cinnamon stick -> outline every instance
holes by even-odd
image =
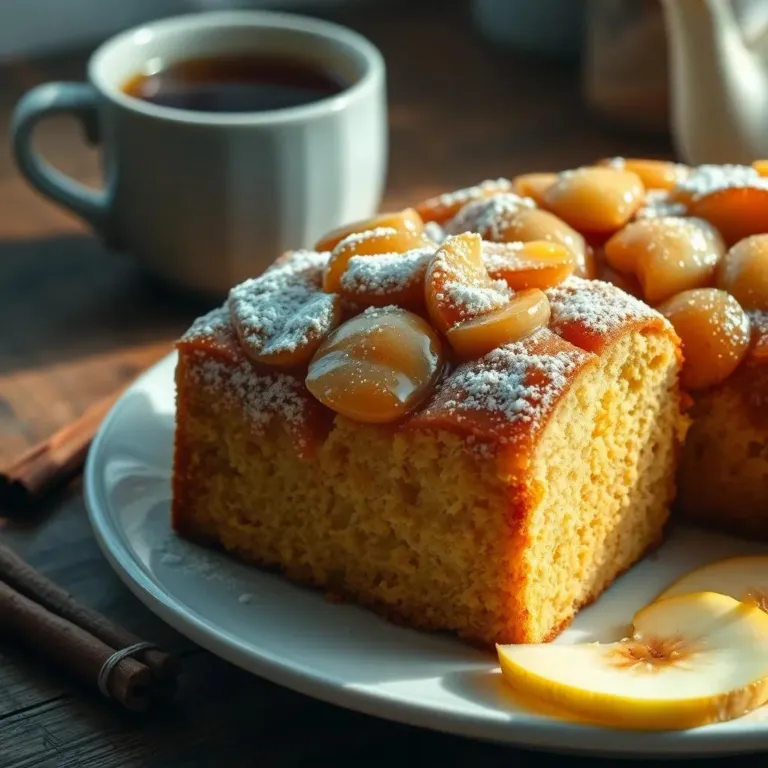
[[[52,490],[73,477],[82,469],[91,443],[103,419],[124,389],[118,391],[91,406],[77,419],[47,439],[30,448],[0,474],[0,506],[13,509],[28,507]]]
[[[49,611],[76,625],[106,645],[116,650],[141,642],[139,638],[92,609],[81,604],[64,589],[50,580],[26,562],[8,547],[0,543],[0,580]],[[165,683],[159,691],[164,698],[173,695],[178,667],[175,658],[160,650],[144,650],[136,656],[149,669],[155,681]]]
[[[79,679],[96,688],[100,670],[115,650],[76,625],[57,615],[15,591],[8,585],[0,581],[0,633],[6,632],[80,678]],[[151,684],[151,673],[145,665],[131,658],[125,658],[118,663],[110,676],[108,685],[110,696],[130,710],[139,712],[147,710],[153,702]]]

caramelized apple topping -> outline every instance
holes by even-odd
[[[426,200],[415,207],[384,214],[334,230],[319,241],[317,251],[287,251],[262,275],[231,290],[227,305],[235,333],[247,356],[260,363],[304,371],[309,363],[306,385],[315,398],[334,411],[362,422],[397,422],[430,396],[442,371],[449,346],[452,360],[476,360],[501,347],[509,348],[546,327],[580,347],[600,353],[614,314],[646,311],[661,319],[636,298],[656,307],[671,321],[683,343],[684,363],[681,380],[686,389],[699,390],[720,384],[748,358],[748,365],[768,360],[768,289],[768,163],[690,167],[667,161],[638,158],[605,158],[592,165],[558,173],[533,173],[493,180]]]
[[[258,278],[248,280],[232,289],[228,298],[228,309],[240,342],[247,355],[258,362],[286,367],[303,365],[309,360],[324,338],[339,323],[341,316],[340,298],[337,294],[323,292],[320,285],[322,271],[328,255],[309,251],[296,251],[284,255],[280,261]]]
[[[533,288],[545,289],[561,283],[574,272],[575,258],[572,252],[564,246],[543,240],[539,241],[507,243],[483,242],[482,250],[485,266],[491,279],[504,280],[511,289],[518,290]]]
[[[744,309],[768,311],[768,234],[750,236],[738,242],[729,250],[722,262],[718,271],[717,286],[734,296]]]
[[[491,279],[484,263],[481,237],[474,233],[464,233],[459,235],[448,237],[432,258],[427,268],[425,276],[425,299],[428,312],[434,327],[443,332],[460,322],[488,313],[506,306],[512,293],[504,281]]]
[[[684,290],[712,285],[718,263],[725,253],[725,245],[717,230],[703,220],[693,218],[663,217],[641,219],[629,224],[613,236],[605,245],[604,252],[607,263],[619,272],[636,276],[642,288],[642,297],[653,306]]]
[[[388,254],[402,254],[410,250],[432,246],[437,246],[421,233],[400,230],[390,227],[379,227],[374,229],[348,235],[336,245],[331,254],[323,275],[323,289],[330,292],[340,291],[342,277],[351,258],[355,256],[376,256]]]
[[[306,382],[309,391],[321,402],[335,412],[360,422],[384,423],[397,421],[422,403],[433,392],[444,365],[443,346],[439,337],[424,319],[399,307],[368,308],[360,315],[346,322],[330,335],[317,351],[309,366]]]
[[[609,234],[618,230],[629,221],[644,201],[645,190],[639,176],[629,171],[596,166],[579,168],[561,173],[556,183],[549,187],[544,194],[542,205],[580,232],[603,233]]]
[[[546,295],[538,288],[519,291],[511,298],[506,306],[483,315],[458,323],[447,331],[446,336],[453,349],[465,360],[480,358],[498,347],[521,340],[547,325],[550,317],[550,306]]]
[[[315,246],[315,250],[320,252],[331,251],[344,239],[350,235],[380,228],[390,228],[404,233],[420,234],[424,228],[424,222],[414,208],[407,208],[400,211],[383,213],[368,219],[352,223],[338,228],[326,234]]]
[[[684,364],[680,381],[686,389],[696,390],[707,388],[720,383],[733,373],[746,355],[750,342],[750,320],[736,299],[724,291],[713,288],[699,288],[680,293],[657,308],[670,320],[683,343]]]

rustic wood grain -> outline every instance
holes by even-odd
[[[184,671],[176,704],[150,720],[127,716],[10,642],[0,638],[0,768],[103,768],[178,768],[189,766],[331,766],[344,759],[363,766],[424,764],[506,766],[544,764],[540,754],[473,742],[381,721],[314,701],[246,674],[194,646],[143,608],[110,570],[98,550],[87,523],[78,482],[22,524],[0,516],[0,537],[77,597],[138,634],[182,655]],[[8,150],[7,124],[11,106],[24,90],[43,80],[82,78],[85,56],[65,56],[41,62],[17,62],[0,72],[0,462],[44,437],[166,353],[173,339],[203,307],[174,296],[147,279],[127,255],[107,254],[75,219],[38,197],[16,174]],[[671,157],[669,145],[664,140],[618,135],[593,120],[580,101],[577,68],[537,62],[496,51],[470,32],[464,2],[383,4],[382,9],[348,11],[335,18],[361,30],[379,44],[388,61],[391,108],[391,165],[385,207],[402,206],[420,197],[490,177],[573,166],[615,153]],[[40,127],[40,145],[59,168],[88,183],[98,184],[98,159],[70,122],[57,118]],[[557,757],[561,764],[578,768],[603,761]],[[758,757],[740,764],[757,766]]]

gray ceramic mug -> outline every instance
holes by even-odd
[[[182,288],[221,295],[236,283],[261,272],[283,250],[309,246],[327,230],[377,211],[386,175],[387,139],[385,71],[381,55],[369,41],[345,27],[295,15],[253,11],[194,14],[151,23],[113,37],[94,53],[88,65],[88,83],[49,83],[33,89],[17,105],[12,126],[14,154],[21,172],[43,194],[85,220],[111,247],[132,252],[155,275]],[[254,52],[297,56],[338,72],[350,86],[339,94],[307,105],[259,113],[213,113],[164,107],[126,95],[121,86],[151,63],[163,67],[183,59]],[[83,122],[88,136],[103,146],[104,189],[96,192],[61,174],[36,153],[31,144],[35,125],[46,115],[63,112],[73,114]]]

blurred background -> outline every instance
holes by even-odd
[[[466,31],[500,48],[553,60],[576,62],[580,65],[580,87],[584,100],[599,113],[630,127],[662,133],[668,129],[668,76],[664,23],[659,0],[458,0],[411,0],[405,3],[394,0],[3,0],[0,9],[0,63],[90,49],[114,33],[145,21],[176,14],[219,9],[258,8],[321,13],[352,9],[360,15],[391,7],[405,26],[414,8],[428,8],[438,16],[451,7],[462,6],[470,25]],[[768,3],[764,0],[731,0],[746,39],[756,39],[768,29]]]
[[[9,178],[0,188],[0,205],[7,213],[33,204],[40,212],[36,233],[49,222],[80,226],[47,202],[32,203],[34,192],[9,180],[14,174],[8,150],[7,120],[13,105],[24,91],[45,80],[82,80],[89,53],[100,43],[121,30],[159,17],[217,9],[262,8],[314,14],[349,25],[371,38],[384,52],[389,71],[391,150],[389,202],[396,205],[426,192],[474,181],[478,178],[535,170],[554,170],[594,160],[595,155],[628,154],[627,135],[633,136],[632,152],[666,157],[674,153],[670,136],[669,73],[665,24],[660,0],[333,0],[0,0],[0,113],[0,174]],[[56,118],[45,121],[38,132],[41,146],[56,166],[82,180],[98,183],[96,152],[86,149],[72,120]],[[746,40],[756,40],[768,32],[768,0],[725,0],[732,4]],[[417,164],[410,160],[416,136],[453,131],[453,141],[436,140],[421,149]],[[445,153],[472,153],[474,167],[452,163]],[[514,144],[518,150],[513,167],[501,165]],[[525,122],[536,131],[523,137],[514,126]],[[24,229],[25,214],[10,228]],[[566,112],[570,131],[560,131]]]

